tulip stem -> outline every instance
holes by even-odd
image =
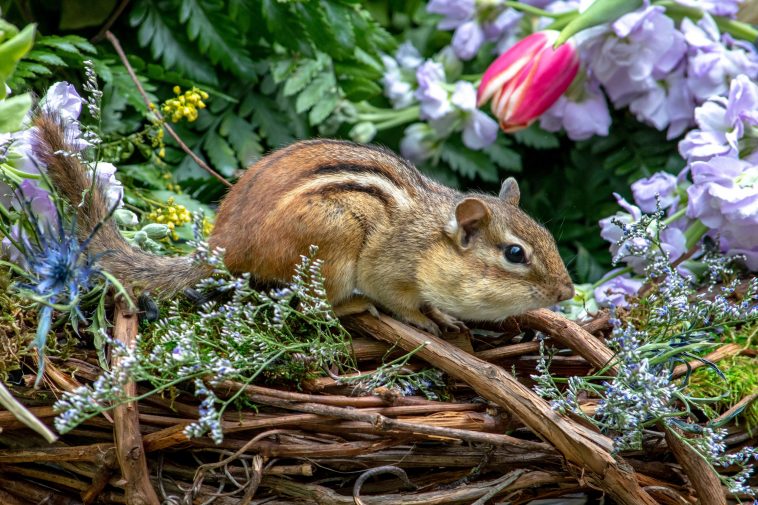
[[[686,248],[689,249],[693,247],[705,234],[709,229],[706,225],[703,224],[700,220],[696,220],[684,233],[686,240]]]
[[[670,216],[661,222],[666,225],[667,225],[672,223],[685,215],[686,211],[686,207],[683,207]]]
[[[519,10],[536,16],[552,18],[558,18],[566,13],[561,13],[551,12],[523,3],[516,1],[504,1],[503,4],[516,10]]]
[[[603,284],[615,278],[625,274],[630,273],[633,271],[631,267],[626,267],[618,270],[605,276],[593,284],[592,287],[593,290],[597,288]]]
[[[754,43],[758,40],[758,29],[757,29],[746,23],[720,16],[713,15],[713,19],[721,32],[726,32],[738,38]],[[665,8],[667,15],[676,20],[680,20],[685,17],[695,20],[699,20],[703,17],[704,13],[701,9],[694,7],[689,7],[679,4],[672,0],[659,0],[652,3],[655,5],[659,5]]]

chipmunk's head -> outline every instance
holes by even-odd
[[[520,192],[516,179],[509,178],[503,183],[499,196],[469,195],[457,202],[444,229],[444,240],[429,249],[426,265],[432,265],[436,272],[432,272],[426,267],[419,277],[426,275],[428,279],[420,278],[428,301],[438,308],[463,319],[476,320],[498,320],[533,309],[553,305],[574,296],[574,286],[559,253],[553,235],[519,208]]]

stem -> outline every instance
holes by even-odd
[[[591,286],[594,291],[594,289],[616,277],[632,272],[632,267],[625,267],[602,278]]]
[[[413,121],[419,118],[420,106],[412,106],[400,111],[391,118],[379,123],[376,123],[375,126],[378,131],[391,128],[403,124]]]
[[[689,249],[693,247],[705,234],[709,229],[706,225],[704,225],[700,220],[696,220],[684,233],[686,240],[686,248]]]
[[[662,224],[668,225],[674,222],[682,217],[686,214],[686,207],[683,207],[673,214],[667,218],[663,220],[662,219]]]
[[[553,18],[555,19],[567,13],[559,13],[551,12],[523,3],[516,1],[504,1],[503,4],[514,9],[530,14],[537,16],[544,17]],[[571,11],[575,13],[577,11]]]
[[[726,32],[740,39],[746,40],[754,44],[758,38],[758,30],[749,24],[723,17],[713,15],[713,19],[721,32]],[[658,5],[665,7],[667,15],[677,20],[687,17],[694,20],[699,20],[703,17],[704,13],[701,9],[681,5],[672,0],[659,0],[652,3]]]

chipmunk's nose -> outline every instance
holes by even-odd
[[[558,287],[558,292],[557,301],[559,302],[573,298],[575,291],[574,286],[572,282],[568,281],[569,282]]]

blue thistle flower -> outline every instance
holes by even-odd
[[[94,279],[103,274],[94,264],[95,259],[85,251],[91,237],[98,231],[98,226],[87,239],[80,243],[76,233],[76,223],[72,221],[67,227],[63,219],[63,208],[48,208],[46,212],[40,212],[37,203],[43,190],[23,184],[17,186],[16,199],[20,212],[18,223],[12,227],[0,221],[0,231],[10,242],[16,262],[23,265],[24,269],[11,264],[20,277],[13,286],[23,295],[38,304],[38,324],[33,346],[37,348],[38,360],[38,372],[35,387],[41,382],[44,370],[44,349],[52,323],[53,311],[68,312],[74,329],[78,320],[84,318],[79,305],[83,295],[90,291]]]

